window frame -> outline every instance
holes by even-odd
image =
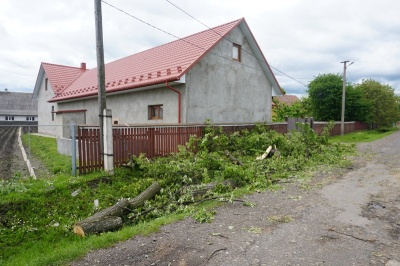
[[[149,105],[148,108],[148,120],[162,120],[163,118],[163,104],[158,104],[156,105]],[[153,115],[154,114],[156,115]]]
[[[232,49],[232,59],[235,61],[241,62],[241,45],[234,43],[233,42]],[[235,57],[235,53],[236,51],[234,50],[237,50],[237,57]]]

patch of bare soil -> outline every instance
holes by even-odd
[[[217,208],[215,220],[210,223],[202,224],[197,223],[191,218],[164,226],[158,232],[146,237],[138,236],[107,249],[95,250],[70,265],[387,265],[400,265],[400,179],[398,162],[400,161],[400,131],[376,142],[358,145],[362,155],[354,159],[354,166],[348,169],[338,169],[328,172],[323,169],[310,182],[300,182],[294,179],[292,183],[282,184],[283,189],[276,191],[266,191],[246,196],[242,200],[255,204],[254,207],[244,206],[242,202],[236,202]]]
[[[0,179],[10,179],[15,177],[19,178],[20,177],[26,178],[30,176],[27,164],[23,157],[22,151],[18,144],[18,136],[19,126],[0,126]],[[43,166],[39,160],[29,153],[29,147],[25,147],[25,151],[28,158],[34,170],[36,177],[38,178],[50,176],[49,171]],[[27,128],[22,126],[22,134],[26,133]]]
[[[10,126],[4,127],[0,127],[0,179],[9,179],[14,177],[15,175],[20,176],[29,176],[29,172],[24,161],[21,151],[18,145],[18,131],[19,127]]]

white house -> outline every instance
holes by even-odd
[[[107,108],[112,110],[114,124],[141,124],[202,123],[208,119],[214,123],[263,122],[271,121],[272,96],[281,95],[281,89],[274,75],[244,18],[242,18],[136,54],[105,64]],[[84,62],[80,67],[73,67],[41,63],[33,95],[39,100],[39,125],[63,124],[68,125],[72,123],[85,124],[98,124],[98,91],[97,68],[87,70]]]
[[[0,91],[0,125],[36,125],[38,118],[38,112],[37,101],[32,99],[33,94],[29,93],[11,92],[6,89],[4,91]]]

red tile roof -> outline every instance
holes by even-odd
[[[245,19],[243,18],[226,24],[194,34],[184,38],[132,55],[107,64],[105,66],[106,92],[113,92],[153,85],[171,81],[179,80],[194,64],[232,30],[240,24]],[[56,95],[50,102],[60,101],[64,100],[96,95],[98,90],[97,68],[92,69],[85,72],[80,75],[69,85],[67,81],[74,80],[72,72],[65,73],[65,77],[61,72],[62,69],[48,68],[46,71],[49,77],[53,75],[58,78],[51,79],[51,85],[59,88],[64,85],[63,90],[58,90]],[[71,71],[66,66],[65,70]]]
[[[82,73],[86,71],[80,68],[65,66],[46,63],[42,63],[42,67],[43,67],[46,74],[49,82],[55,94],[56,94],[62,91],[68,87],[74,80],[82,74]]]

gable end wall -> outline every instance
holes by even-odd
[[[187,83],[187,97],[186,101],[187,107],[186,121],[189,123],[201,123],[208,119],[215,123],[263,122],[267,122],[271,121],[271,115],[272,93],[271,84],[262,70],[257,59],[242,50],[241,53],[241,63],[230,59],[232,56],[232,43],[225,39],[223,39],[188,72],[186,77]],[[226,38],[237,44],[247,51],[251,51],[250,46],[238,26]]]

